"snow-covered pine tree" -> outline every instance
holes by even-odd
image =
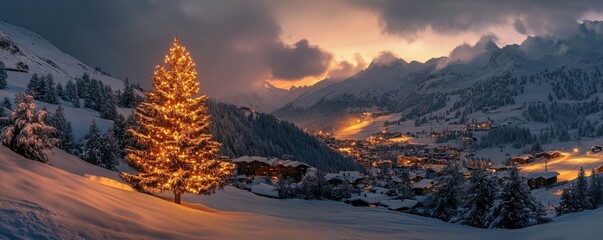
[[[49,103],[54,104],[58,104],[58,96],[57,94],[55,85],[54,80],[51,74],[49,74],[45,77],[44,82],[44,88],[43,95],[40,100]]]
[[[103,95],[102,100],[98,100],[100,107],[100,114],[101,118],[112,120],[116,118],[118,114],[117,109],[116,99],[112,92],[110,86],[103,86],[105,87],[101,87],[102,94]]]
[[[317,170],[316,175],[309,174],[303,178],[301,183],[300,190],[300,194],[306,199],[317,199],[321,200],[327,198],[331,195],[331,189],[330,185],[326,181],[325,177],[325,173]]]
[[[64,92],[64,88],[62,84],[62,83],[58,82],[60,83],[57,83],[56,88],[56,93],[59,98],[63,99],[65,91]]]
[[[589,196],[588,182],[586,178],[585,173],[581,166],[578,177],[569,188],[564,189],[559,206],[557,210],[558,214],[562,215],[567,213],[584,211],[585,209],[589,209],[591,206],[591,196]]]
[[[461,176],[458,170],[457,163],[450,161],[442,171],[442,175],[439,179],[433,194],[426,200],[427,206],[429,208],[429,212],[431,216],[445,221],[449,221],[457,215],[457,210],[459,207],[459,199],[461,180]]]
[[[77,90],[78,98],[89,98],[91,94],[90,93],[90,89],[89,87],[91,83],[91,81],[90,77],[86,71],[82,76],[81,78],[77,78],[76,81],[76,86]]]
[[[79,103],[78,90],[75,84],[70,80],[65,86],[65,91],[63,96],[63,100],[67,101],[72,102],[73,106],[75,107],[79,107],[80,105]]]
[[[66,152],[73,153],[73,136],[71,123],[65,118],[64,109],[60,104],[54,114],[50,114],[47,118],[48,124],[52,126],[57,130],[55,135],[58,140],[57,147],[66,151]]]
[[[118,147],[118,156],[123,157],[124,155],[124,150],[126,146],[127,142],[127,130],[128,126],[126,122],[126,120],[123,115],[119,114],[118,113],[111,128],[112,133],[113,131],[113,136],[115,139],[116,143]]]
[[[400,181],[401,182],[396,185],[396,190],[401,199],[409,199],[413,197],[415,195],[410,182],[410,174],[408,170],[405,169],[401,171],[399,175]]]
[[[556,210],[558,215],[562,215],[573,212],[576,212],[575,208],[574,191],[573,193],[574,188],[573,185],[569,187],[564,189],[561,196],[559,205]]]
[[[331,188],[331,195],[329,199],[337,201],[344,199],[350,198],[352,193],[353,189],[350,185],[345,179],[340,185]]]
[[[114,130],[110,129],[106,132],[108,133],[103,134],[101,141],[102,143],[100,151],[102,160],[104,164],[107,169],[114,169],[118,164],[117,160],[119,156],[119,147],[115,138],[113,134]]]
[[[103,144],[102,142],[102,138],[100,130],[97,125],[94,119],[91,126],[90,126],[88,134],[84,136],[83,152],[78,156],[83,160],[92,164],[106,168],[108,168],[103,160],[103,154],[101,149]]]
[[[585,175],[585,170],[581,167],[579,171],[578,178],[576,179],[574,192],[575,208],[576,211],[582,211],[590,208],[590,200],[588,194],[588,181]]]
[[[4,63],[0,61],[0,89],[5,89],[7,86],[7,74],[6,72]]]
[[[124,90],[120,97],[119,102],[121,107],[128,108],[132,108],[136,106],[137,102],[136,103],[136,98],[133,87],[132,86],[129,82],[130,81],[126,78],[124,82]]]
[[[510,171],[509,178],[501,185],[503,185],[497,196],[490,213],[492,221],[489,227],[494,228],[507,228],[511,229],[522,228],[540,223],[543,221],[542,210],[541,211],[542,205],[536,201],[532,195],[525,179],[519,175],[519,171],[515,165]]]
[[[275,185],[277,191],[279,195],[279,198],[283,199],[287,199],[296,198],[298,195],[298,188],[296,183],[290,178],[285,178],[281,175],[279,175],[277,181]]]
[[[174,201],[179,204],[182,193],[210,194],[214,192],[216,188],[221,187],[234,168],[232,164],[220,160],[218,154],[221,144],[213,140],[213,136],[207,132],[210,120],[205,103],[208,98],[204,95],[198,98],[199,86],[195,65],[186,50],[175,37],[173,45],[165,59],[165,66],[157,66],[152,81],[153,89],[147,93],[147,99],[137,107],[134,113],[137,123],[135,128],[130,129],[134,139],[145,149],[133,148],[128,148],[126,159],[142,173],[135,175],[121,173],[122,177],[140,189],[167,191],[174,193]]]
[[[589,192],[588,194],[590,198],[590,207],[594,209],[600,207],[603,203],[603,186],[601,181],[601,177],[596,173],[594,169],[591,171],[591,175],[589,183]]]
[[[499,188],[497,179],[496,179],[489,175],[485,169],[478,168],[477,170],[472,171],[472,173],[465,191],[465,196],[466,200],[463,205],[459,213],[459,217],[458,218],[460,223],[481,228],[486,228],[490,225],[491,219],[489,219],[489,212],[496,197],[496,194]]]
[[[22,92],[16,95],[17,108],[12,113],[10,119],[5,119],[10,123],[3,128],[0,135],[2,139],[2,144],[6,146],[15,152],[27,158],[42,162],[48,162],[47,152],[54,147],[58,140],[53,137],[56,130],[54,127],[47,125],[44,121],[47,113],[43,110],[38,111],[32,96]]]
[[[25,92],[29,95],[33,96],[35,100],[40,100],[44,97],[44,93],[46,86],[46,84],[45,77],[41,76],[36,73],[34,74],[33,74],[27,86],[27,91]]]
[[[98,111],[102,110],[101,109],[101,103],[103,100],[104,95],[105,97],[103,86],[100,82],[92,78],[86,88],[88,97],[86,98],[85,99],[84,104],[84,108],[89,108]]]
[[[12,104],[11,100],[9,100],[6,96],[3,101],[2,106],[7,109],[12,110]]]
[[[279,198],[284,199],[290,198],[286,195],[286,191],[287,187],[286,182],[282,175],[279,175],[277,179],[277,181],[275,185]]]

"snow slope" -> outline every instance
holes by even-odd
[[[0,90],[0,99],[6,98],[13,100],[16,94],[25,90],[33,74],[37,73],[43,75],[52,74],[55,83],[61,83],[64,87],[68,81],[82,76],[85,72],[89,74],[91,78],[99,80],[106,84],[110,85],[114,91],[123,89],[123,81],[104,74],[84,64],[78,60],[66,54],[43,38],[39,35],[26,29],[3,22],[0,22],[0,60],[5,64],[7,69],[15,69],[18,62],[23,62],[28,66],[29,72],[8,71],[8,88]],[[63,102],[61,103],[65,108],[66,118],[71,122],[74,132],[74,139],[77,141],[83,137],[88,132],[88,128],[94,120],[104,132],[112,125],[112,121],[100,118],[99,113],[93,110],[84,108],[73,108],[70,102]],[[58,106],[36,101],[38,108],[45,108],[50,112],[54,112]],[[125,116],[129,116],[130,109],[120,109],[119,112]]]
[[[0,60],[5,64],[7,69],[15,69],[18,62],[23,62],[28,66],[30,74],[37,73],[46,75],[51,72],[56,83],[61,83],[64,85],[71,79],[82,76],[85,71],[90,75],[90,77],[101,81],[111,86],[115,90],[123,88],[123,81],[104,74],[85,64],[65,53],[37,34],[26,29],[3,22],[0,22]]]
[[[580,214],[571,214],[558,218],[552,223],[519,230],[492,229],[488,230],[446,223],[433,219],[400,213],[381,208],[356,207],[333,201],[280,200],[261,197],[242,190],[229,187],[211,196],[185,195],[183,207],[150,195],[122,189],[120,180],[115,173],[86,163],[61,151],[57,151],[51,158],[52,166],[25,159],[4,147],[0,147],[0,231],[0,239],[32,238],[81,239],[231,239],[239,238],[252,239],[367,239],[482,239],[489,238],[538,239],[588,239],[603,233],[603,229],[596,227],[603,218],[603,210],[588,211]],[[93,176],[111,179],[113,184],[100,183],[93,178],[82,176]]]

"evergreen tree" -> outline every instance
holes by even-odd
[[[460,192],[461,176],[458,170],[456,163],[450,162],[442,171],[442,176],[440,177],[433,194],[426,200],[429,211],[431,216],[437,218],[447,221],[451,220],[457,214],[457,210],[459,207],[459,196]]]
[[[287,190],[288,186],[287,187],[286,182],[282,175],[279,175],[277,179],[276,186],[276,190],[280,199],[286,199],[290,198],[290,197],[286,195]]]
[[[7,74],[6,72],[4,63],[0,61],[0,89],[5,89],[7,86]]]
[[[93,80],[90,80],[88,86],[87,84],[86,91],[87,91],[84,103],[84,107],[99,111],[101,110],[101,102],[102,102],[105,95],[103,92],[103,88],[102,83],[94,79],[92,79]]]
[[[112,120],[113,120],[118,116],[116,101],[115,97],[112,93],[111,88],[108,86],[104,86],[106,87],[102,87],[102,91],[104,94],[104,96],[100,102],[100,114],[101,118]]]
[[[76,85],[71,80],[66,84],[65,88],[65,92],[63,98],[63,100],[68,101],[72,103],[74,107],[78,107],[80,106],[79,101],[78,91]]]
[[[118,114],[114,121],[113,125],[111,129],[113,133],[113,137],[115,138],[116,143],[118,147],[118,156],[123,157],[124,155],[124,151],[126,147],[127,143],[127,130],[128,126],[126,120],[123,115],[119,114]]]
[[[490,227],[495,228],[510,228],[508,229],[522,228],[540,223],[543,221],[542,210],[541,204],[536,201],[531,194],[525,178],[521,177],[515,165],[510,172],[509,177],[504,183],[497,195],[496,200],[490,212],[490,216],[492,220]]]
[[[301,195],[306,199],[318,199],[320,200],[328,198],[331,196],[331,189],[330,185],[326,181],[325,176],[325,172],[317,171],[316,175],[309,174],[303,178],[301,183],[300,190]]]
[[[5,97],[3,101],[2,106],[7,109],[12,110],[12,104],[10,100],[6,97]]]
[[[44,83],[45,85],[42,98],[39,100],[49,103],[54,104],[58,104],[58,94],[57,96],[54,80],[51,74],[48,74],[45,78]]]
[[[459,215],[459,219],[461,223],[472,226],[482,228],[486,228],[490,225],[491,219],[489,219],[489,212],[495,199],[498,188],[498,181],[488,174],[486,170],[480,168],[472,172],[469,182],[465,192],[466,200]]]
[[[136,98],[133,87],[132,86],[129,82],[127,78],[124,82],[124,90],[122,94],[121,93],[120,103],[121,107],[127,108],[131,108],[135,107],[137,103]]]
[[[153,90],[148,93],[146,100],[137,107],[134,113],[137,122],[136,127],[130,130],[137,143],[145,149],[128,148],[126,158],[131,164],[139,169],[142,173],[135,175],[121,173],[122,177],[133,184],[139,189],[169,191],[174,194],[174,201],[179,204],[182,193],[211,194],[217,188],[222,186],[226,178],[230,176],[234,165],[219,160],[218,152],[221,144],[213,140],[212,134],[208,134],[208,127],[211,122],[205,104],[207,96],[196,97],[199,90],[199,84],[194,64],[189,54],[176,38],[169,54],[165,60],[165,66],[158,66],[152,80]]]
[[[94,119],[91,126],[90,126],[88,134],[84,138],[83,151],[79,157],[83,160],[92,164],[106,168],[111,169],[107,165],[103,158],[102,145],[103,145],[101,133]]]
[[[585,173],[582,167],[579,172],[578,177],[574,182],[569,188],[565,189],[562,195],[560,204],[557,210],[558,214],[562,215],[567,213],[583,211],[590,208],[591,198],[594,196],[589,196],[588,182],[585,176]]]
[[[563,192],[561,196],[559,205],[556,210],[558,215],[561,215],[573,212],[576,212],[575,206],[574,191],[573,193],[574,188],[575,187],[571,186],[570,187],[563,189]]]
[[[601,181],[601,177],[592,169],[589,188],[590,205],[592,209],[600,207],[603,203],[603,186]]]
[[[71,123],[65,118],[64,109],[60,104],[54,114],[50,114],[47,118],[48,124],[52,126],[57,130],[55,135],[58,140],[57,147],[66,151],[67,152],[72,153],[73,147],[73,136]]]
[[[88,98],[91,96],[89,87],[91,83],[91,80],[87,72],[83,74],[84,75],[80,78],[76,79],[76,83],[77,93],[79,98]]]
[[[33,74],[27,86],[27,91],[25,92],[29,95],[33,96],[34,99],[39,100],[43,99],[46,86],[46,81],[44,77],[37,74]]]
[[[333,187],[331,189],[331,195],[328,199],[339,201],[343,199],[345,199],[350,198],[352,193],[353,189],[348,182],[344,180],[339,186]]]
[[[411,198],[415,195],[410,182],[409,171],[405,169],[399,174],[400,181],[401,182],[396,185],[396,190],[401,199],[407,199]]]
[[[578,211],[582,211],[590,208],[590,200],[588,194],[588,182],[586,177],[585,176],[585,172],[583,168],[581,167],[579,171],[578,178],[576,179],[575,190],[574,188],[575,209]]]
[[[113,134],[114,130],[110,129],[102,137],[102,144],[100,149],[101,157],[107,169],[114,169],[118,164],[117,160],[119,156],[119,147],[115,138]]]
[[[16,97],[17,107],[8,120],[10,125],[4,127],[1,134],[2,144],[6,146],[15,152],[27,158],[42,162],[47,162],[48,158],[46,151],[51,150],[58,140],[52,137],[56,130],[54,127],[47,125],[44,121],[47,113],[43,110],[38,111],[32,96],[20,92]]]
[[[59,82],[56,87],[56,93],[59,98],[63,99],[65,94],[64,88],[62,84]]]

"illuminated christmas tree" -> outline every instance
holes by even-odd
[[[130,147],[126,149],[129,163],[140,170],[141,174],[133,175],[122,173],[122,177],[141,190],[152,191],[156,190],[173,192],[175,197],[174,201],[180,205],[181,193],[210,194],[223,185],[225,179],[230,176],[234,165],[221,161],[218,152],[221,144],[213,140],[213,136],[207,133],[210,120],[205,103],[207,99],[205,95],[198,97],[199,85],[194,64],[189,54],[176,38],[171,49],[165,59],[165,66],[157,66],[152,79],[153,90],[147,93],[147,99],[136,108],[134,115],[136,126],[128,130],[135,141],[136,147]]]

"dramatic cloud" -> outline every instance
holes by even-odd
[[[483,35],[480,39],[476,44],[472,46],[466,43],[459,46],[454,49],[450,54],[446,61],[438,67],[442,67],[450,63],[457,62],[468,62],[470,61],[487,50],[490,49],[499,48],[496,44],[497,38],[494,34],[490,34],[488,35]]]
[[[287,80],[294,80],[309,76],[319,76],[325,73],[329,66],[332,59],[331,54],[322,50],[320,47],[314,45],[310,45],[306,39],[302,39],[293,46],[288,46],[284,45],[274,50],[271,55],[270,60],[272,71],[272,77]]]
[[[360,54],[356,54],[354,58],[354,62],[349,61],[345,60],[340,62],[336,64],[336,66],[331,68],[328,73],[328,77],[333,80],[343,80],[364,69],[367,64]]]
[[[324,74],[331,59],[330,54],[305,40],[300,41],[293,46],[283,43],[280,37],[281,29],[269,7],[263,2],[229,0],[223,1],[197,0],[177,0],[163,1],[141,0],[117,1],[96,1],[64,0],[60,2],[41,0],[26,0],[22,1],[0,1],[0,15],[3,20],[37,31],[66,52],[93,66],[99,66],[108,71],[122,77],[128,76],[131,81],[140,82],[147,87],[154,65],[162,62],[173,37],[177,36],[187,46],[196,62],[203,92],[213,96],[234,94],[238,91],[249,91],[263,86],[264,81],[274,76],[289,79]]]
[[[576,27],[576,21],[580,20],[585,14],[595,12],[603,12],[603,1],[597,0],[587,0],[567,1],[561,0],[539,1],[510,0],[502,1],[463,0],[455,1],[411,0],[407,1],[391,0],[358,0],[354,2],[360,6],[368,8],[376,12],[380,17],[382,26],[385,32],[402,36],[408,39],[415,39],[420,32],[429,29],[438,33],[449,34],[455,34],[465,31],[482,31],[492,26],[512,24],[519,33],[526,34],[545,34],[554,35],[577,31]]]

